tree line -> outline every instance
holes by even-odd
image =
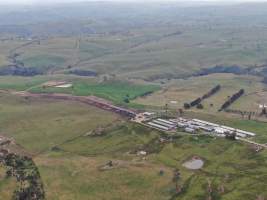
[[[203,105],[201,103],[203,100],[208,98],[217,93],[221,89],[221,85],[217,85],[214,87],[209,91],[201,97],[198,98],[189,103],[184,103],[184,108],[187,109],[191,108],[192,107],[197,106],[197,108],[202,109],[203,107]]]
[[[224,110],[226,109],[233,103],[241,97],[244,93],[245,92],[244,89],[240,89],[237,93],[233,94],[221,107],[218,111],[219,111],[219,112]]]

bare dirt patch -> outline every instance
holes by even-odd
[[[193,170],[197,170],[202,168],[204,164],[204,161],[200,158],[196,156],[193,157],[193,158],[183,163],[183,166],[188,169]]]

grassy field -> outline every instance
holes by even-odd
[[[50,78],[45,76],[27,77],[8,76],[4,76],[0,77],[0,89],[3,90],[14,90],[21,91],[26,90],[30,88],[41,84],[49,80]]]
[[[55,199],[69,199],[73,198],[86,199],[175,199],[179,200],[182,199],[204,199],[208,197],[207,189],[209,180],[211,183],[213,198],[225,200],[236,199],[244,199],[253,200],[261,195],[266,196],[265,188],[267,184],[265,180],[266,151],[256,153],[248,145],[223,139],[204,136],[179,136],[175,137],[172,143],[160,144],[158,140],[161,134],[142,127],[124,124],[126,127],[112,130],[103,136],[85,136],[82,138],[68,142],[60,146],[57,152],[45,154],[35,159],[38,164],[46,186],[48,195]],[[203,169],[195,171],[189,170],[183,167],[182,164],[193,156],[197,156],[203,159],[205,162]],[[179,169],[181,173],[181,179],[178,184],[183,187],[183,191],[180,195],[174,196],[174,184],[172,181],[173,169]],[[145,150],[149,153],[145,161],[135,154],[129,154],[130,151],[136,152],[136,149]],[[114,168],[107,170],[99,170],[110,160],[116,163]],[[55,183],[47,174],[51,173],[57,178]],[[218,188],[224,186],[224,192],[220,193]],[[70,187],[68,182],[72,181],[75,187]],[[164,170],[164,175],[159,175],[160,170]]]
[[[137,163],[119,160],[120,166],[110,170],[100,170],[99,168],[112,158],[108,157],[82,157],[75,155],[60,153],[54,153],[47,155],[43,155],[35,159],[43,179],[46,191],[47,198],[53,200],[64,200],[79,199],[83,200],[108,199],[112,200],[119,199],[125,199],[129,200],[140,199],[152,199],[159,200],[168,199],[168,189],[172,173],[171,169],[165,168],[165,176],[159,176],[158,174],[162,165],[146,163]]]
[[[177,140],[172,144],[168,145],[161,151],[159,155],[156,155],[156,159],[168,166],[172,166],[181,169],[182,178],[186,191],[175,199],[205,199],[208,195],[207,193],[208,181],[211,181],[212,193],[212,197],[215,199],[231,200],[229,199],[254,199],[261,195],[266,196],[266,193],[264,189],[266,186],[264,179],[266,156],[267,156],[266,152],[256,154],[245,145],[220,139],[196,137],[183,137]],[[198,156],[205,160],[205,164],[202,170],[195,172],[189,171],[180,166],[182,163],[194,155]],[[219,193],[218,188],[223,185],[225,190],[225,193]]]
[[[61,101],[50,101],[38,99],[25,99],[1,94],[1,115],[0,119],[1,133],[14,138],[19,145],[31,154],[35,154],[34,160],[39,169],[45,188],[47,199],[57,200],[78,199],[126,199],[130,200],[149,199],[201,200],[208,198],[207,187],[209,181],[211,185],[213,198],[223,200],[240,199],[253,200],[261,195],[266,197],[266,160],[267,156],[266,151],[256,153],[249,145],[233,141],[205,136],[192,136],[181,133],[177,133],[172,142],[160,143],[159,139],[167,137],[163,133],[137,125],[125,122],[113,114],[86,105]],[[262,132],[266,127],[251,121],[243,121],[234,119],[224,119],[223,123],[257,132]],[[184,162],[196,155],[206,162],[201,170],[194,171],[186,169],[182,166]],[[175,195],[175,185],[172,180],[174,169],[179,169],[181,173],[181,178],[178,183],[183,187],[183,193]],[[5,199],[9,199],[14,183],[3,179],[5,184],[0,184],[0,190],[5,192]],[[222,119],[204,115],[198,112],[194,115],[201,115],[203,119],[216,120],[220,121]],[[139,156],[135,153],[141,150],[148,152],[148,156]],[[113,168],[103,168],[110,159],[113,163]],[[96,129],[101,131],[99,135],[92,135]],[[220,187],[224,187],[224,192],[218,191]],[[158,174],[161,170],[165,171],[162,175]],[[262,139],[267,137],[261,134]]]
[[[47,150],[58,144],[62,143],[65,141],[86,133],[91,130],[100,126],[104,126],[118,120],[118,116],[108,112],[103,111],[97,108],[75,102],[54,101],[33,99],[27,99],[6,95],[1,95],[1,107],[0,107],[2,114],[0,118],[1,134],[14,138],[17,143],[21,145],[30,152],[34,154]]]
[[[23,64],[29,67],[34,67],[39,68],[52,66],[56,67],[60,67],[65,62],[64,58],[58,56],[46,55],[39,55],[37,56],[29,57],[22,60]]]
[[[5,90],[27,91],[31,92],[40,93],[55,93],[53,92],[61,93],[65,93],[74,95],[83,96],[93,95],[107,99],[112,101],[115,103],[123,103],[126,98],[130,100],[130,101],[149,92],[153,92],[159,90],[161,87],[155,84],[141,83],[134,83],[123,80],[115,80],[107,81],[99,83],[100,78],[81,78],[76,76],[62,75],[53,75],[49,76],[22,77],[7,76],[0,77],[0,89]],[[49,81],[64,81],[72,83],[73,86],[69,88],[43,87],[44,82],[45,83]]]
[[[73,87],[67,88],[61,88],[49,87],[43,88],[42,86],[33,88],[30,90],[31,92],[46,93],[56,92],[59,93],[69,93],[74,95],[83,96],[93,95],[105,98],[110,100],[116,103],[123,103],[124,99],[127,98],[130,100],[134,99],[147,93],[148,92],[153,92],[161,88],[155,85],[144,85],[128,83],[128,82],[113,81],[101,83],[90,83],[83,81],[77,81],[73,83]]]

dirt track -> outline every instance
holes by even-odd
[[[113,105],[112,102],[99,98],[95,96],[75,96],[67,94],[61,94],[55,93],[49,94],[41,93],[43,94],[37,93],[24,92],[26,91],[22,92],[12,92],[12,94],[13,94],[24,97],[43,98],[51,99],[64,100],[68,100],[81,102],[89,105],[97,107],[101,109],[117,113],[125,117],[133,118],[136,114],[136,111]]]

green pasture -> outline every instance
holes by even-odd
[[[55,92],[60,93],[67,93],[80,96],[84,96],[93,95],[105,98],[112,101],[116,103],[122,103],[126,97],[130,100],[134,99],[147,93],[148,92],[153,92],[159,89],[159,87],[154,85],[148,85],[135,84],[124,82],[116,81],[101,83],[91,83],[79,81],[75,81],[77,82],[73,82],[73,87],[67,88],[45,87],[45,88],[41,86],[32,88],[30,91],[32,92],[43,93],[51,93]]]

